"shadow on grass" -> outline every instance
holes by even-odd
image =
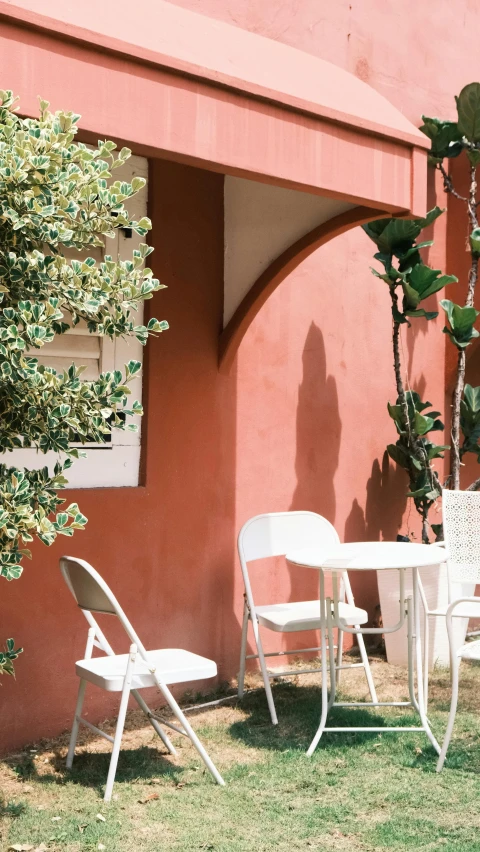
[[[103,790],[106,782],[111,756],[110,752],[92,752],[80,750],[76,753],[71,770],[65,767],[65,754],[55,751],[50,763],[55,770],[55,775],[38,773],[34,761],[29,759],[13,767],[18,776],[25,780],[30,779],[46,785],[60,785],[71,783],[95,789],[99,791]],[[147,781],[151,778],[160,777],[166,780],[175,780],[182,774],[183,769],[171,763],[167,757],[154,748],[143,746],[138,748],[121,750],[114,783],[130,782],[138,780]]]
[[[321,693],[319,687],[303,687],[284,682],[273,686],[272,690],[277,711],[279,722],[277,726],[272,726],[265,696],[263,691],[250,695],[246,695],[238,705],[249,714],[247,719],[231,724],[230,735],[252,747],[283,751],[287,749],[306,751],[314,736],[319,724],[321,709]],[[383,715],[381,709],[377,711],[357,706],[353,708],[332,708],[328,715],[327,727],[392,727],[415,726],[419,724],[418,716],[414,712],[402,711],[393,717]],[[360,732],[325,733],[321,739],[317,749],[335,748],[349,746],[353,748],[360,747],[378,737],[376,733]],[[343,697],[339,694],[339,701]]]

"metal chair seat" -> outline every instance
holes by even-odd
[[[309,601],[292,602],[254,607],[260,624],[275,632],[294,632],[308,630],[320,630],[320,604],[318,599]],[[348,625],[363,624],[368,621],[368,615],[366,611],[355,606],[339,602],[339,613],[342,620]]]
[[[216,662],[182,649],[160,649],[146,652],[148,664],[140,657],[136,658],[132,673],[132,690],[157,686],[155,675],[162,682],[169,685],[182,682],[199,680],[214,677],[217,673]],[[129,654],[113,655],[109,655],[81,660],[76,663],[76,674],[81,678],[86,680],[107,691],[122,691],[124,684],[126,668]]]

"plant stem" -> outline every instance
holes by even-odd
[[[466,490],[469,491],[476,491],[480,489],[480,478],[476,480],[468,486]]]
[[[422,507],[422,543],[429,544],[428,529],[429,531],[428,514],[428,508],[429,510],[428,504],[424,503]]]
[[[460,423],[460,407],[465,384],[466,353],[464,349],[459,349],[458,355],[456,380],[452,398],[451,439],[451,481],[453,490],[460,490],[460,472],[461,462],[460,439],[461,428]],[[440,169],[444,179],[444,189],[466,203],[470,228],[470,233],[478,226],[477,211],[477,191],[476,166],[470,165],[470,184],[468,198],[459,195],[454,189],[452,180],[441,164]],[[478,254],[471,248],[471,259],[467,292],[465,303],[465,307],[472,307],[474,303],[475,290],[478,277]]]
[[[409,436],[409,440],[411,439],[410,420],[409,421],[408,405],[403,383],[401,372],[400,345],[399,346],[400,332],[400,323],[394,320],[392,338],[393,343],[394,369],[395,374],[397,395],[403,410],[405,421],[405,426]],[[390,293],[394,315],[398,314],[398,298],[394,285],[390,285]]]
[[[470,234],[478,225],[476,199],[477,191],[476,170],[476,166],[471,166],[470,173],[470,187],[468,203],[468,213],[470,225]],[[468,282],[468,289],[466,305],[473,307],[475,290],[478,276],[478,263],[479,259],[478,254],[471,249],[471,265]]]
[[[465,369],[466,357],[464,349],[460,349],[458,353],[457,370],[456,381],[452,399],[451,439],[451,480],[453,490],[460,490],[460,404],[463,393],[465,381]]]
[[[442,173],[444,186],[444,191],[452,194],[453,196],[462,201],[466,202],[469,200],[465,197],[460,195],[454,188],[452,180],[448,173],[445,169],[442,163],[439,164],[439,169]]]
[[[441,489],[437,474],[433,469],[423,446],[412,431],[407,398],[403,382],[401,370],[400,345],[400,323],[394,319],[393,324],[392,339],[397,396],[403,412],[404,426],[410,450],[414,456],[420,461],[430,477],[433,491],[435,486]],[[429,540],[428,533],[429,529],[428,514],[430,503],[424,499],[421,505],[416,507],[422,518],[422,542],[428,544]],[[391,283],[390,290],[393,317],[398,314],[398,298],[395,285]],[[411,482],[414,477],[410,474]]]

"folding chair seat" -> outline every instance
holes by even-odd
[[[132,672],[131,689],[138,689],[156,686],[156,680],[150,669],[153,667],[157,676],[165,684],[172,684],[215,677],[217,673],[217,666],[213,661],[182,649],[161,649],[153,651],[147,651],[147,662],[137,656]],[[107,691],[119,691],[123,689],[126,668],[128,660],[128,654],[112,655],[81,660],[76,663],[76,674],[80,677]]]
[[[248,566],[258,560],[270,557],[283,556],[291,550],[322,545],[327,550],[336,546],[340,541],[333,526],[324,518],[316,513],[295,511],[257,515],[244,524],[238,536],[238,549],[245,589],[238,690],[239,697],[243,696],[246,663],[247,659],[258,659],[265,687],[272,723],[277,724],[277,717],[269,679],[292,675],[291,671],[268,671],[265,658],[283,656],[287,654],[320,651],[319,647],[298,649],[293,652],[285,651],[264,654],[260,631],[260,627],[279,633],[287,633],[320,629],[320,600],[316,600],[270,604],[257,606],[254,601]],[[355,606],[347,573],[343,572],[342,587],[340,593],[340,609],[342,621],[349,626],[358,626],[369,620],[366,611]],[[378,702],[362,634],[357,637],[362,663],[342,664],[343,632],[340,628],[339,633],[335,671],[330,673],[338,680],[340,671],[345,668],[360,666],[364,668],[372,701]],[[247,655],[248,625],[252,626],[257,653]],[[322,669],[307,669],[303,673],[318,672]]]
[[[176,751],[160,723],[189,738],[219,785],[225,785],[223,780],[177,703],[169,689],[169,685],[214,677],[218,671],[215,662],[183,649],[162,649],[147,651],[106,583],[94,568],[83,560],[72,557],[61,557],[60,567],[66,583],[90,626],[84,660],[76,662],[76,672],[80,680],[77,702],[67,758],[67,768],[72,766],[79,725],[83,724],[111,742],[113,746],[104,798],[106,802],[111,799],[128,703],[130,695],[135,699],[170,753],[175,755]],[[114,738],[81,716],[87,681],[107,691],[121,692],[121,697],[118,718]],[[129,653],[116,655],[94,617],[92,612],[117,616],[131,643]],[[157,687],[165,699],[180,727],[151,711],[140,694],[139,689]],[[104,656],[92,657],[94,646],[104,652]]]
[[[297,632],[305,630],[315,630],[320,629],[320,605],[318,600],[293,602],[263,606],[256,606],[255,611],[259,624],[273,631],[280,632]],[[346,625],[365,624],[368,620],[367,611],[340,601],[339,606],[339,615]]]

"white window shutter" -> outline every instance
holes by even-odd
[[[32,351],[38,361],[59,371],[67,368],[73,363],[87,368],[81,377],[87,380],[95,380],[101,372],[123,370],[126,363],[131,360],[143,361],[143,347],[135,338],[111,340],[89,332],[84,320],[39,350]],[[85,459],[79,459],[68,472],[69,487],[78,488],[137,486],[139,482],[140,448],[141,444],[141,418],[135,417],[127,420],[138,425],[137,433],[113,429],[110,443],[84,445],[89,457]],[[114,239],[107,239],[105,249],[89,249],[84,256],[93,256],[98,262],[106,254],[121,260],[129,259],[142,240],[136,233],[130,235],[119,229]],[[31,468],[48,466],[51,470],[60,456],[52,452],[42,454],[33,449],[24,449],[5,454],[2,460],[5,464]],[[148,180],[148,162],[145,158],[133,156],[113,174],[116,179],[130,182],[134,176],[141,176]],[[143,190],[125,205],[133,219],[138,220],[147,214],[147,185]],[[131,400],[142,400],[142,374],[130,382]],[[143,324],[143,302],[134,318],[137,325]],[[67,249],[64,254],[69,257],[82,258],[83,254]]]

